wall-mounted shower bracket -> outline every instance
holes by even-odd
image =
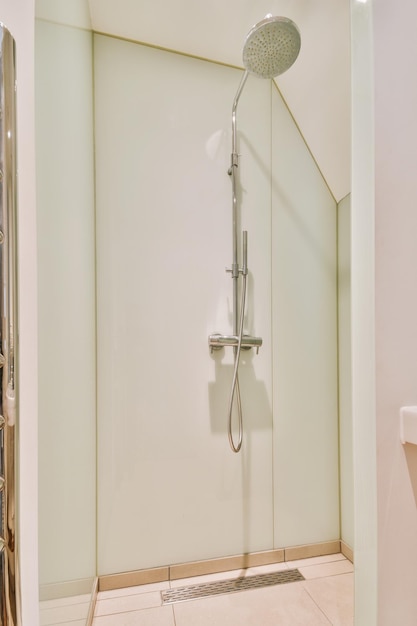
[[[229,176],[231,176],[233,171],[233,167],[238,167],[239,165],[239,158],[240,154],[236,153],[232,153],[231,156],[231,163],[230,167],[227,172]]]
[[[223,348],[228,346],[237,347],[239,343],[239,336],[235,335],[223,335],[219,333],[216,333],[209,335],[209,346],[212,353],[214,349],[215,350],[219,350]],[[243,335],[242,337],[241,348],[248,350],[252,348],[256,348],[256,352],[258,355],[259,349],[262,345],[262,338],[249,335]]]
[[[238,278],[239,274],[245,275],[249,274],[248,273],[247,267],[241,268],[240,269],[238,264],[232,264],[232,268],[225,268],[226,273],[231,273],[233,279],[234,278]]]

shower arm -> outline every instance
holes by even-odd
[[[232,144],[231,165],[227,173],[231,176],[233,167],[238,167],[238,158],[239,156],[237,152],[237,139],[236,116],[236,112],[238,103],[249,74],[248,70],[245,70],[240,83],[233,102],[232,113]]]

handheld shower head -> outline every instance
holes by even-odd
[[[289,18],[273,16],[268,14],[264,19],[252,27],[246,38],[243,50],[243,62],[246,70],[259,77],[271,79],[285,72],[295,61],[298,56],[301,45],[301,39],[299,31],[295,23]]]

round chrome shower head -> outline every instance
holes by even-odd
[[[301,39],[299,31],[295,23],[287,18],[268,15],[264,19],[251,28],[246,38],[243,50],[243,62],[246,69],[259,77],[266,78],[273,78],[285,72],[295,61],[299,53],[301,45]]]

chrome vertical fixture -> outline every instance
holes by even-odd
[[[20,578],[18,564],[17,517],[17,487],[16,466],[18,439],[18,411],[17,407],[18,393],[18,372],[17,267],[17,225],[16,132],[15,106],[16,90],[15,67],[15,44],[12,36],[5,26],[0,23],[0,282],[0,313],[1,317],[0,338],[0,373],[1,385],[0,408],[0,506],[1,510],[0,531],[0,626],[21,626],[20,607]]]
[[[240,82],[232,107],[232,145],[231,162],[228,174],[232,180],[232,203],[233,257],[231,268],[227,270],[231,275],[233,282],[233,335],[213,334],[209,336],[209,345],[211,350],[220,349],[225,346],[233,346],[234,354],[234,366],[228,410],[228,433],[230,445],[234,453],[241,449],[243,434],[243,423],[238,371],[241,350],[255,347],[258,351],[263,342],[261,338],[243,334],[248,267],[247,262],[247,230],[242,233],[242,266],[239,265],[238,254],[238,237],[237,170],[239,166],[239,155],[237,149],[237,135],[236,112],[238,103],[245,84],[250,73],[262,78],[272,79],[286,71],[295,61],[299,53],[301,45],[300,33],[296,25],[289,18],[268,15],[250,30],[245,41],[243,51],[243,62],[245,70]],[[235,445],[232,430],[232,414],[235,397],[238,411],[238,441]],[[242,276],[240,308],[238,294],[238,276]]]

